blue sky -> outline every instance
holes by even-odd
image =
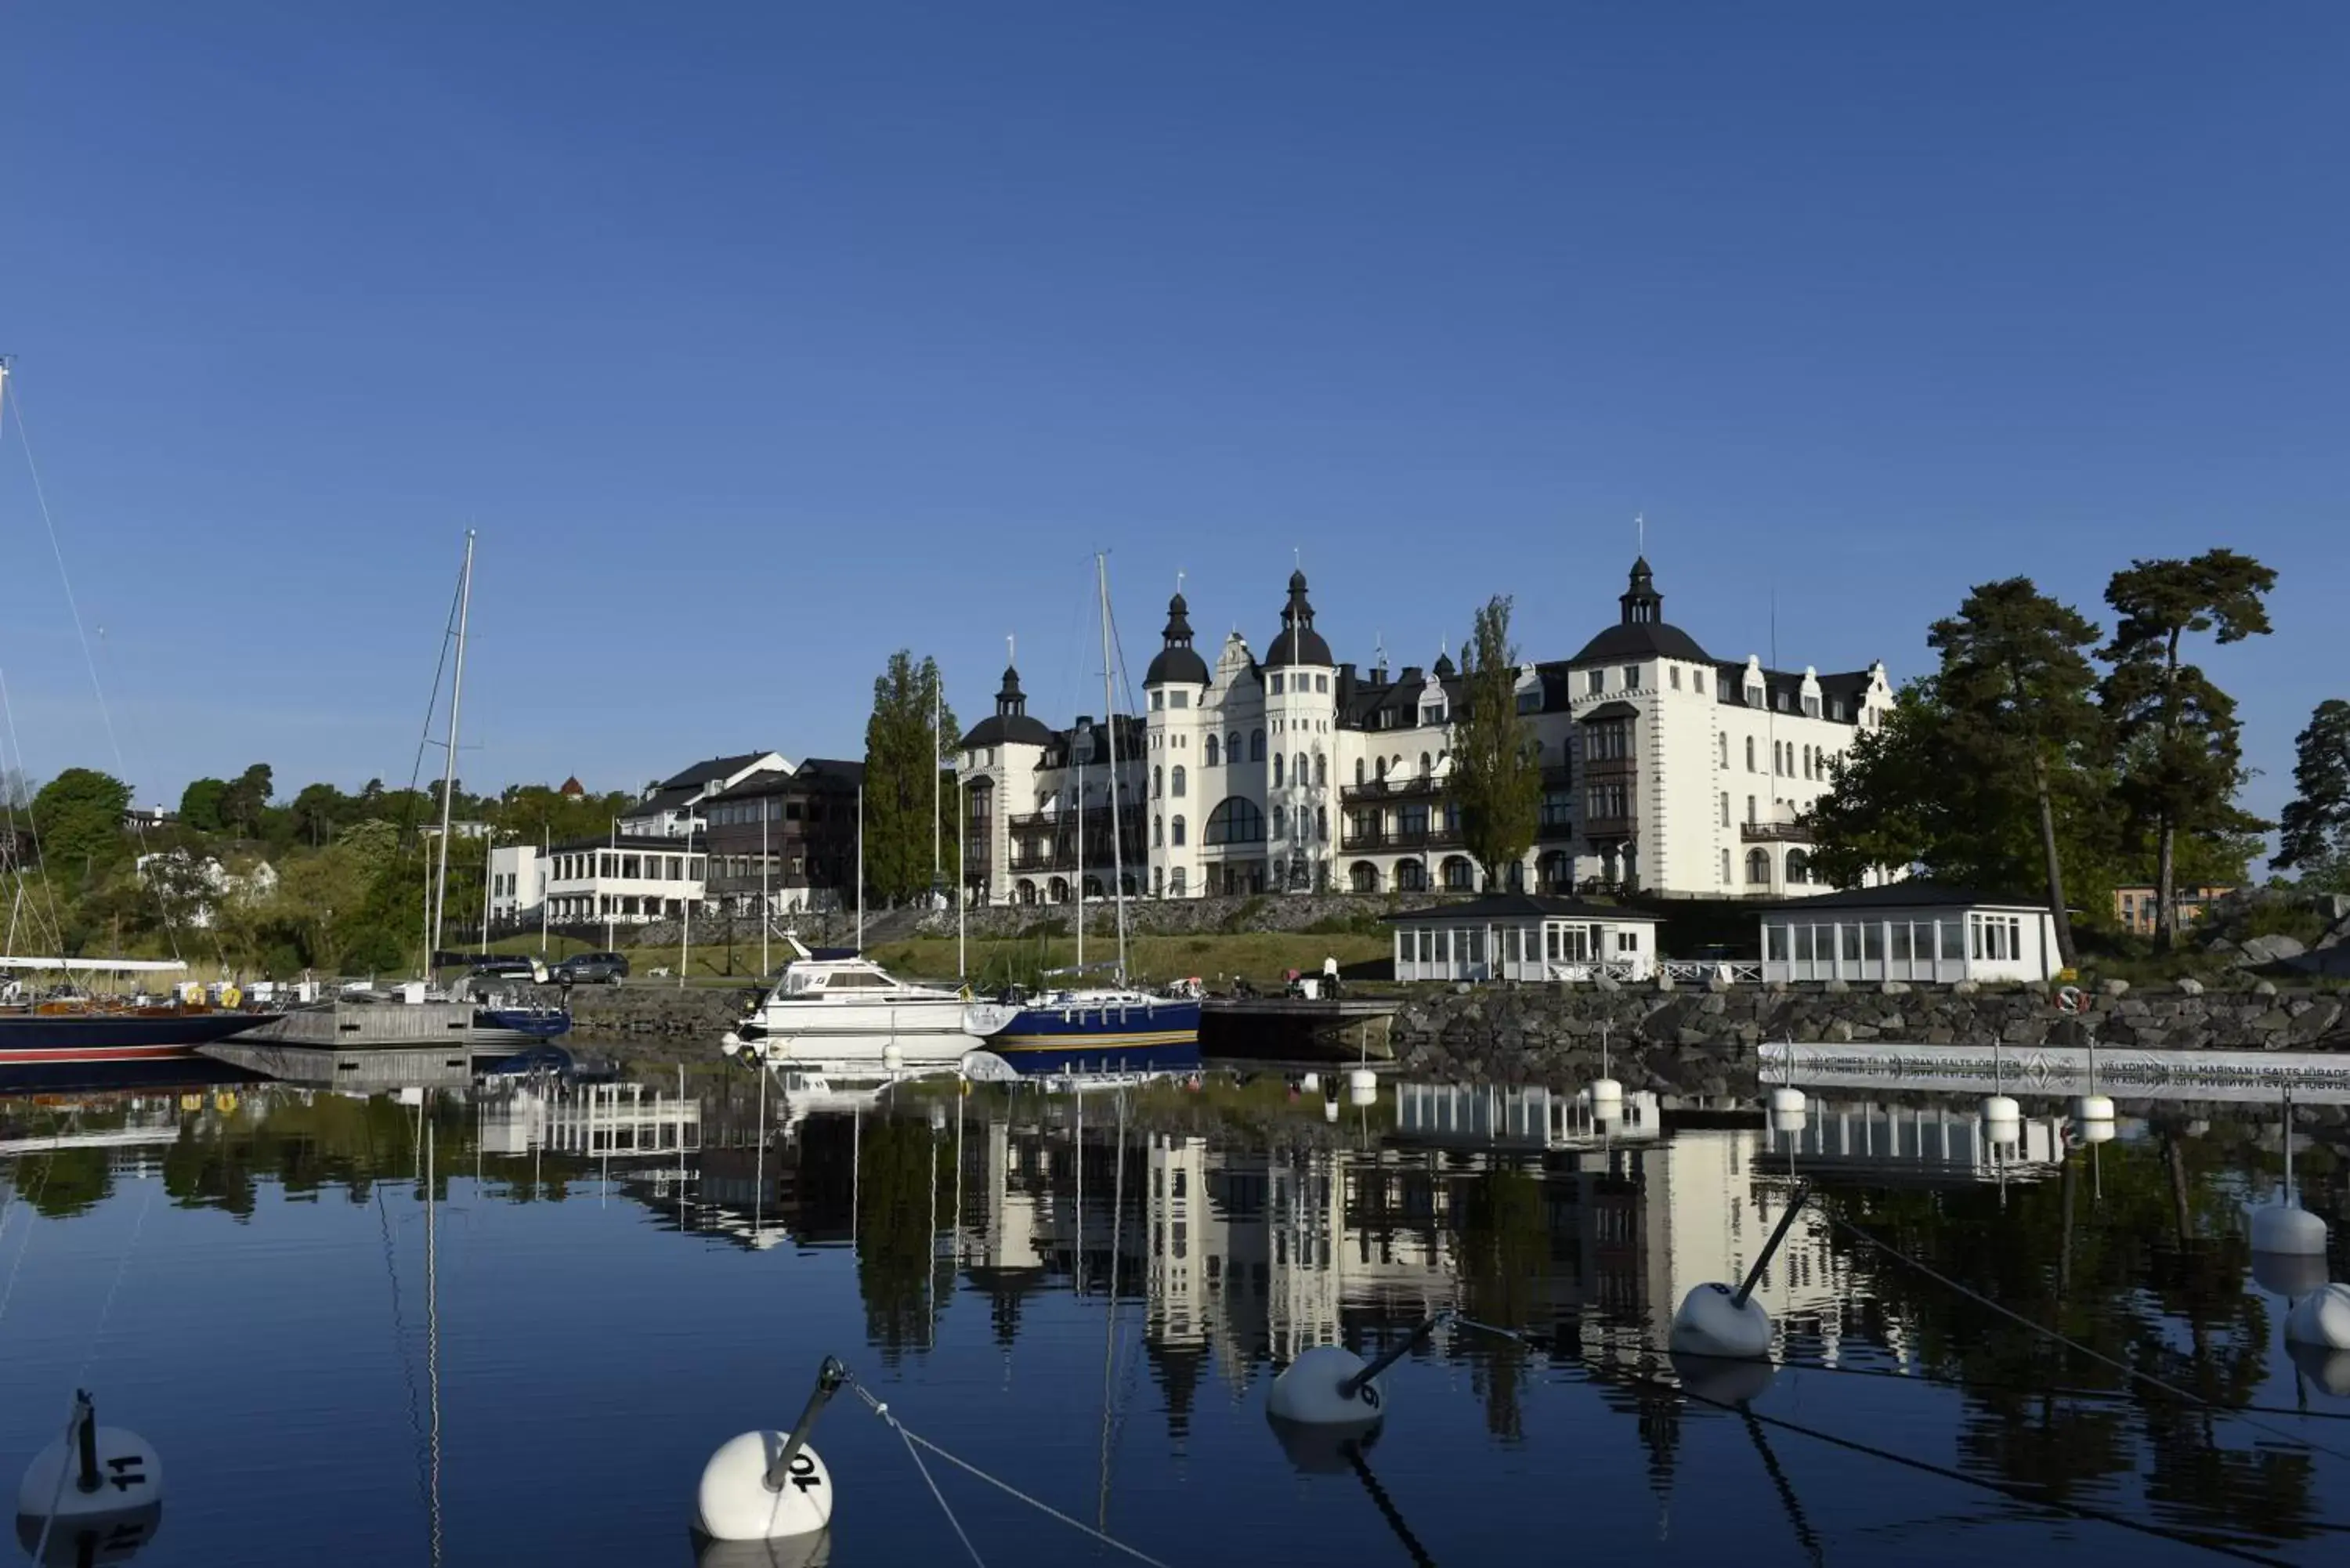
[[[2022,572],[2088,608],[2126,558],[2233,545],[2281,568],[2275,636],[2210,660],[2243,700],[2261,808],[2288,793],[2292,733],[2349,680],[2338,634],[2350,587],[2343,95],[2350,9],[2338,6],[1093,5],[315,7],[214,4],[15,7],[0,51],[0,331],[131,774],[148,799],[264,758],[286,783],[407,776],[465,525],[482,534],[463,774],[473,784],[564,776],[619,788],[717,751],[855,753],[874,675],[895,647],[937,654],[965,719],[985,711],[1012,632],[1039,710],[1099,709],[1089,552],[1109,549],[1128,659],[1139,675],[1180,568],[1203,639],[1273,634],[1295,551],[1339,657],[1426,663],[1491,592],[1513,592],[1525,651],[1562,658],[1613,615],[1639,512],[1672,618],[1722,658],[1778,648],[1789,665],[1925,667],[1924,628],[1977,581]],[[33,772],[112,761],[11,422],[0,456],[0,659]]]

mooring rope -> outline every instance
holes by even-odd
[[[1165,1563],[1062,1511],[946,1450],[906,1428],[884,1402],[852,1376],[848,1385],[872,1411],[905,1440],[910,1451],[920,1448],[1034,1509],[1152,1568],[1170,1568]],[[977,1553],[933,1480],[931,1487],[976,1563],[980,1560]],[[916,1463],[929,1481],[930,1473],[916,1456]]]
[[[1960,1296],[2085,1357],[2190,1404],[2218,1414],[2230,1416],[2282,1440],[2347,1460],[2350,1454],[2242,1413],[2091,1348],[1964,1285],[1825,1208],[1821,1211],[1833,1225],[1876,1250],[1908,1266]]]
[[[889,1411],[886,1402],[871,1401],[874,1412],[900,1437],[912,1461],[976,1568],[986,1568],[983,1558],[925,1464],[910,1433]]]
[[[2020,1485],[1975,1475],[1752,1409],[1748,1402],[1725,1400],[1701,1394],[1682,1384],[1592,1358],[1577,1349],[1457,1315],[1459,1324],[1544,1349],[1554,1357],[1578,1365],[1596,1378],[1666,1393],[1835,1447],[2002,1496],[2033,1508],[2066,1514],[2271,1568],[2294,1568],[2285,1560],[2064,1499],[2048,1496]]]
[[[74,1474],[75,1467],[73,1450],[76,1428],[80,1416],[80,1396],[78,1390],[73,1407],[61,1438],[62,1448],[57,1478],[31,1559],[36,1563],[47,1563],[47,1547],[68,1478]]]

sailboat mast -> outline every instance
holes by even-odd
[[[1123,983],[1127,968],[1127,935],[1120,821],[1118,800],[1118,760],[1116,755],[1115,680],[1106,554],[1097,553],[1097,565],[1104,664],[1105,719],[1110,736],[1110,782],[1108,786],[1113,857],[1113,890],[1117,902],[1118,978]]]
[[[864,787],[860,779],[857,797],[857,823],[855,893],[856,908],[856,949],[861,954],[865,911],[864,852]]]
[[[446,753],[431,941],[426,957],[427,972],[432,968],[432,954],[440,950],[444,921],[449,845],[456,774],[462,689],[469,618],[471,582],[475,547],[475,531],[468,529],[462,576],[452,698]]]
[[[1086,878],[1087,846],[1085,837],[1085,753],[1090,742],[1090,736],[1073,729],[1070,747],[1076,761],[1076,968],[1078,986],[1084,983],[1086,916],[1084,889]]]

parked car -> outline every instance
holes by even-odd
[[[629,961],[622,954],[607,951],[577,954],[564,959],[551,968],[550,976],[558,985],[598,982],[618,984],[629,974]]]
[[[473,965],[470,974],[473,977],[517,979],[532,977],[537,969],[538,960],[526,956],[494,956],[479,959]]]

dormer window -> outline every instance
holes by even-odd
[[[1803,706],[1805,716],[1815,719],[1821,717],[1821,701],[1817,696],[1806,695],[1803,701]]]
[[[1743,689],[1743,700],[1747,706],[1759,708],[1763,705],[1764,699],[1763,687],[1758,682],[1747,684]]]
[[[1419,711],[1419,723],[1424,726],[1440,725],[1447,721],[1447,709],[1442,701],[1429,701],[1423,703]]]

